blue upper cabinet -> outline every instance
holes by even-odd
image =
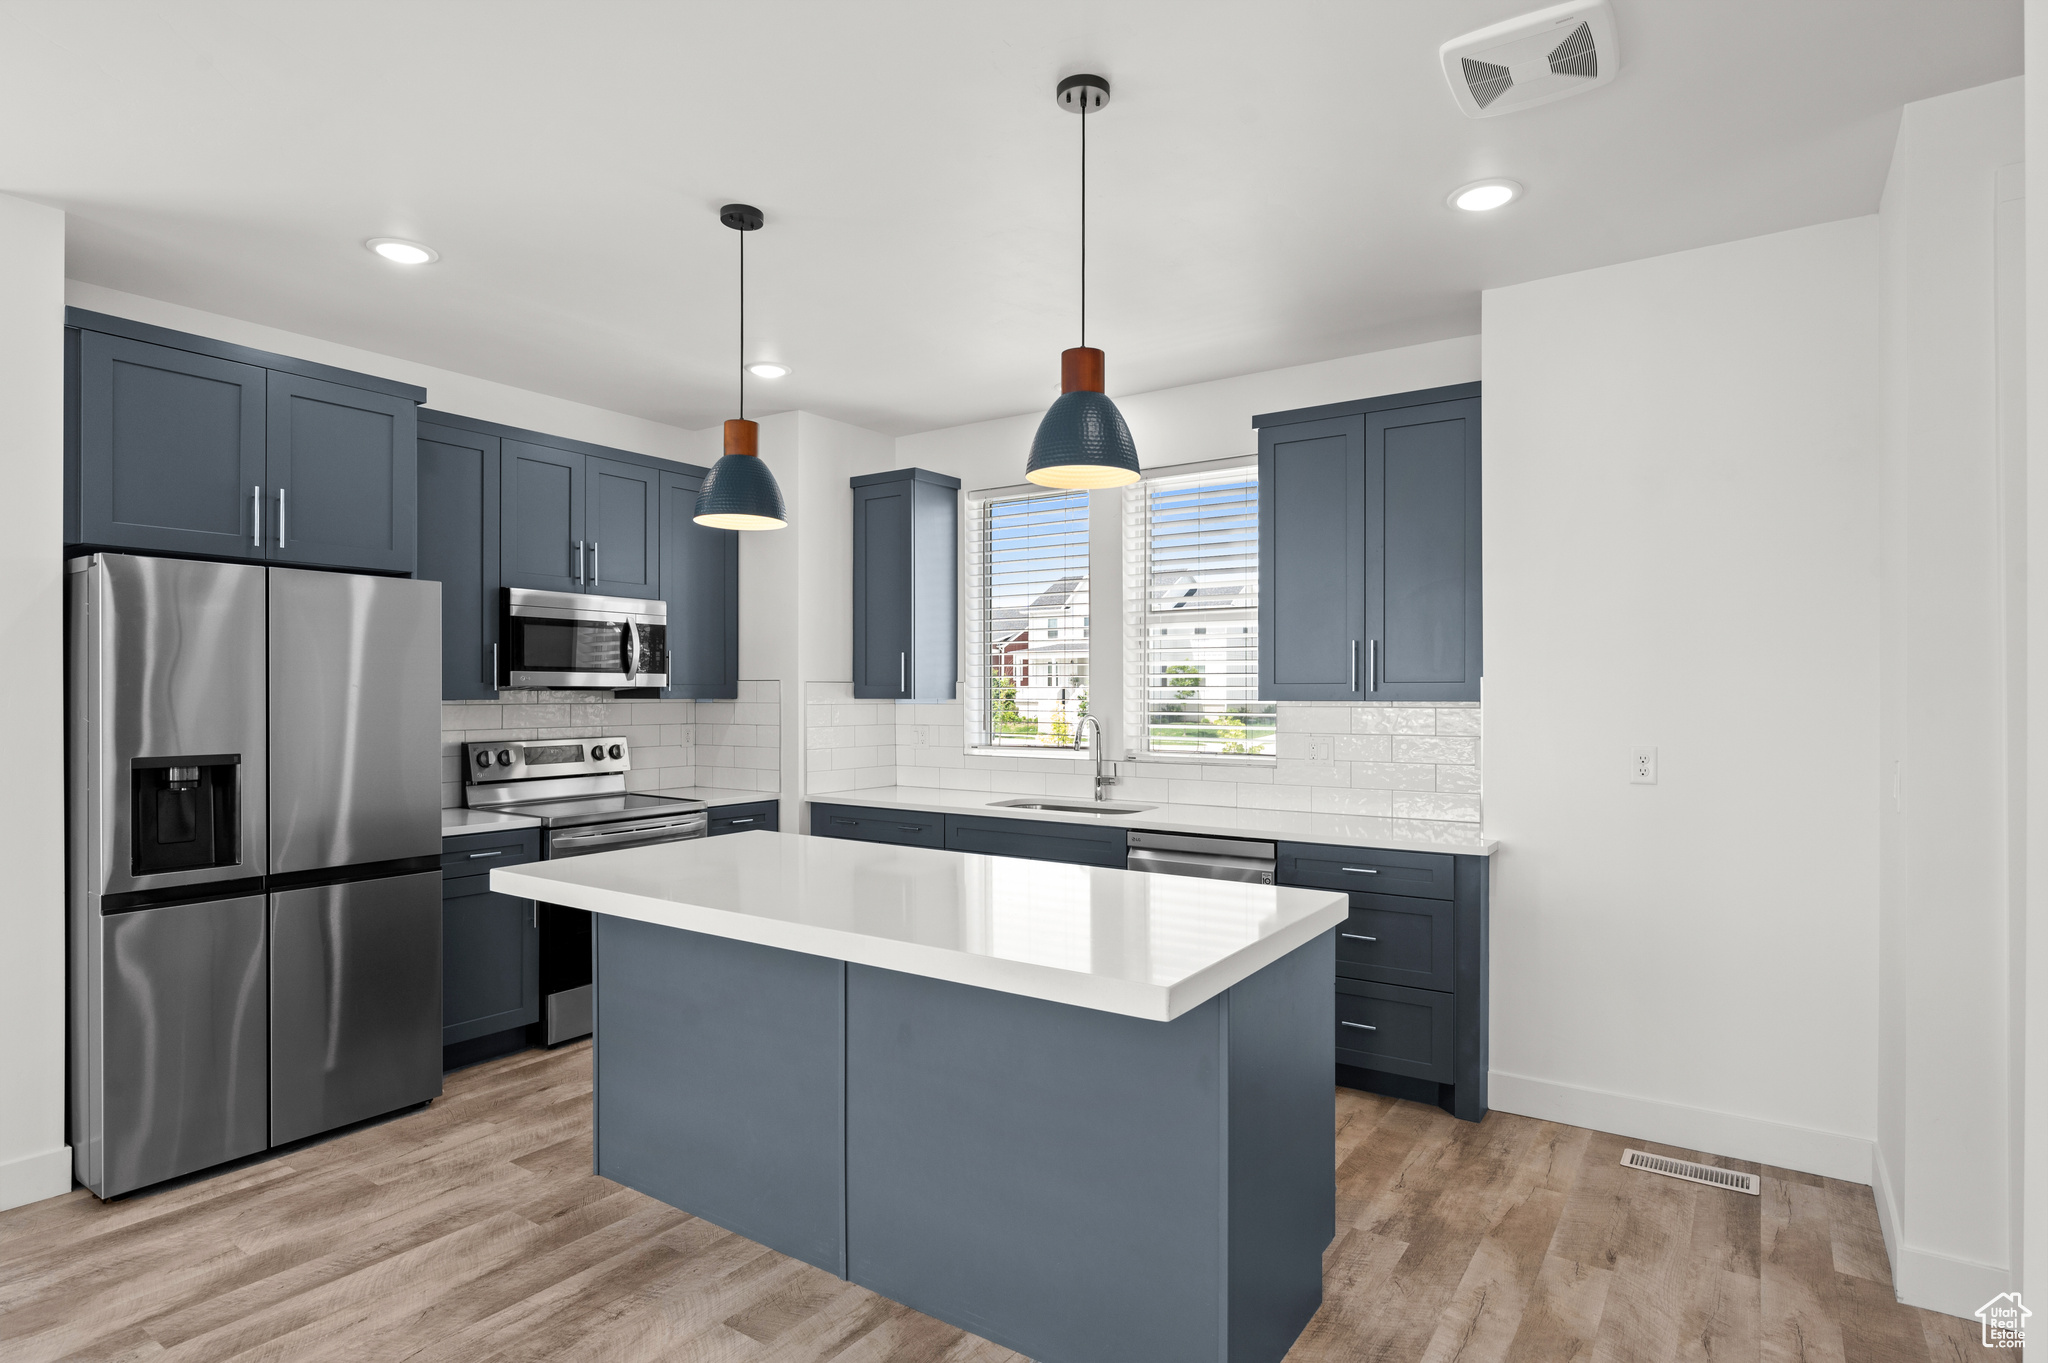
[[[1355,701],[1364,695],[1366,523],[1364,417],[1348,415],[1261,429],[1259,463],[1259,674],[1261,699]]]
[[[618,597],[656,598],[659,594],[660,542],[660,472],[652,468],[591,455],[585,464],[586,528],[589,540],[589,592]]]
[[[735,699],[738,694],[739,607],[738,602],[739,532],[697,525],[693,519],[703,473],[662,471],[659,475],[659,587],[667,611],[668,683],[664,697],[696,699]]]
[[[1366,555],[1366,630],[1371,649],[1367,699],[1390,701],[1478,701],[1481,675],[1480,402],[1473,396],[1370,413],[1365,418],[1367,534]]]
[[[422,419],[418,428],[419,519],[420,525],[417,577],[442,583],[443,639],[442,681],[445,699],[490,699],[496,697],[500,570],[501,438]]]
[[[407,574],[415,563],[415,420],[424,389],[88,311],[66,310],[67,423],[66,542],[74,546],[298,563]]]
[[[856,698],[939,701],[955,698],[958,669],[957,621],[958,479],[915,468],[853,478],[852,679]]]
[[[589,584],[588,539],[584,531],[586,474],[585,454],[508,438],[503,441],[503,500],[502,576],[505,587],[587,593],[593,590]]]
[[[232,558],[262,558],[261,499],[265,482],[265,413],[267,372],[259,367],[103,333],[71,331],[73,523],[67,538],[79,543]]]
[[[1306,701],[1457,701],[1481,698],[1480,445],[1479,385],[1474,383],[1257,417],[1260,479],[1260,698]]]
[[[279,562],[407,573],[414,571],[416,552],[416,402],[300,375],[272,372],[267,383],[267,557]]]

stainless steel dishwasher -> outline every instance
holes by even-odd
[[[1275,883],[1275,843],[1268,842],[1194,835],[1133,831],[1128,834],[1127,870],[1262,884]]]

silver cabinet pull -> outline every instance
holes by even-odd
[[[1372,943],[1376,943],[1378,939],[1376,937],[1350,933],[1343,933],[1339,935],[1348,939]]]
[[[278,539],[278,546],[282,549],[286,544],[286,489],[281,486],[278,491],[279,516]]]
[[[251,528],[252,546],[260,549],[262,544],[262,506],[260,485],[254,485],[252,489],[252,524]]]
[[[498,645],[494,642],[491,646],[489,683],[494,690],[498,689]]]
[[[899,652],[899,694],[907,694],[907,653]]]
[[[475,852],[467,854],[469,859],[477,859],[495,857],[503,854],[503,849]]]
[[[1368,691],[1377,691],[1377,642],[1376,638],[1370,641],[1370,648],[1368,672]]]
[[[925,826],[919,825],[898,825],[899,831],[917,832],[918,833],[925,831]]]
[[[737,818],[728,820],[728,822],[735,826],[754,822],[753,817],[747,818]]]
[[[1349,690],[1353,692],[1358,691],[1358,641],[1354,638],[1350,643],[1350,657]]]
[[[584,585],[584,541],[578,539],[575,543],[576,564],[575,573],[575,580],[578,585]]]
[[[591,581],[593,585],[601,580],[601,561],[599,555],[599,543],[593,539],[591,543]]]
[[[1378,870],[1374,868],[1356,867],[1347,866],[1342,868],[1345,872],[1351,873],[1368,874],[1379,874]]]
[[[1340,1021],[1340,1025],[1366,1031],[1377,1031],[1376,1026],[1348,1021]]]

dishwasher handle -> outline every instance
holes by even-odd
[[[1132,848],[1127,853],[1127,869],[1132,871],[1269,885],[1274,883],[1275,869],[1273,860],[1171,850]]]

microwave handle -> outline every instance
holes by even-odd
[[[625,632],[623,664],[627,677],[637,677],[640,671],[640,643],[638,630],[634,622],[629,620],[622,623]]]

